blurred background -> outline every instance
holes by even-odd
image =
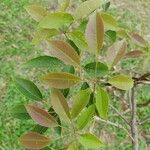
[[[20,74],[26,77],[31,76],[37,71],[25,71],[22,67],[23,63],[30,59],[44,54],[42,46],[33,46],[31,43],[32,35],[36,27],[37,23],[29,17],[23,6],[35,3],[39,3],[51,10],[54,10],[57,6],[57,0],[0,0],[0,149],[5,150],[23,150],[23,147],[20,146],[18,142],[18,137],[23,133],[30,129],[34,125],[34,121],[21,121],[12,117],[9,110],[16,104],[21,103],[26,103],[28,100],[18,92],[16,90],[12,80],[13,76]],[[131,31],[138,31],[138,33],[142,34],[144,38],[150,41],[150,0],[110,0],[111,4],[109,11],[116,18],[121,20],[122,24]],[[116,129],[112,127],[106,127],[101,134],[108,144],[107,150],[131,150],[131,143],[125,138],[125,134],[122,130]],[[150,150],[150,122],[146,122],[148,123],[143,124],[140,130],[140,138],[143,140],[140,140],[140,150]],[[137,101],[146,101],[150,100],[149,88],[148,86],[144,86],[139,89],[137,97]],[[142,108],[138,109],[138,113],[141,118],[144,118],[148,114],[150,114],[150,110],[147,106]],[[77,7],[74,5],[78,4],[79,0],[74,0],[72,8]],[[115,122],[118,121],[116,118]]]

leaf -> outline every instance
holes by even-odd
[[[34,132],[30,132],[28,133],[27,133],[21,136],[19,140],[20,142],[25,148],[30,149],[36,149],[38,150],[43,148],[49,145],[50,141],[50,139],[38,133]]]
[[[109,39],[110,40],[113,42],[115,42],[117,37],[116,36],[116,32],[111,30],[107,30],[109,31],[106,31],[105,35],[106,33],[106,35]]]
[[[86,28],[88,21],[89,20],[86,19],[82,20],[78,28],[78,30],[82,32],[83,33],[85,33]]]
[[[39,100],[43,100],[41,99],[43,98],[41,93],[40,91],[34,83],[28,80],[20,78],[15,78],[15,79],[14,81],[15,85],[20,92],[25,96],[31,99],[39,101]]]
[[[20,104],[18,105],[17,105],[10,110],[11,115],[16,118],[23,120],[31,119],[31,118],[27,112],[24,105]]]
[[[75,30],[77,31],[74,31],[70,33],[67,34],[69,39],[73,41],[78,48],[82,50],[86,50],[88,46],[88,45],[85,38],[83,33],[81,31]]]
[[[58,12],[54,13],[51,13],[49,14],[40,21],[39,26],[40,28],[55,29],[60,30],[58,29],[63,28],[69,26],[73,21],[73,16],[72,18],[71,14],[63,12]]]
[[[53,68],[63,65],[62,61],[61,61],[58,59],[54,57],[48,56],[39,56],[39,57],[32,59],[26,62],[24,66],[28,68],[46,68],[50,67]]]
[[[71,0],[63,0],[63,3],[62,0],[59,0],[60,2],[59,1],[60,5],[60,10],[63,11],[67,11],[65,10],[69,7],[70,1]]]
[[[127,46],[126,42],[124,41],[126,40],[120,40],[122,41],[118,41],[114,43],[111,47],[109,47],[106,53],[106,61],[107,63],[110,67],[111,68],[114,66],[124,57]]]
[[[107,11],[109,9],[110,5],[110,1],[108,2],[106,2],[106,3],[102,5],[104,11]]]
[[[31,130],[34,132],[36,132],[42,134],[46,132],[48,128],[49,127],[46,127],[42,126],[38,124]]]
[[[119,36],[121,38],[128,38],[129,37],[128,32],[128,31],[122,28],[120,28],[115,32],[117,32],[117,36]]]
[[[26,108],[27,111],[33,120],[35,121],[40,125],[46,127],[52,127],[56,126],[56,122],[54,118],[46,111],[36,106],[32,105],[27,105]]]
[[[109,80],[109,83],[113,86],[119,89],[126,90],[128,90],[132,88],[134,84],[134,82],[132,78],[126,75],[117,75],[115,76]]]
[[[129,35],[133,42],[138,45],[142,47],[146,47],[146,43],[147,44],[143,37],[141,36],[137,33],[132,32],[130,33],[129,34]]]
[[[78,92],[78,94],[73,97],[73,101],[74,100],[72,108],[71,113],[72,118],[74,118],[78,116],[78,115],[82,110],[88,103],[90,98],[91,90],[89,89],[85,89],[87,90],[82,90]]]
[[[69,107],[65,98],[62,93],[58,90],[56,89],[52,89],[51,97],[51,101],[50,102],[52,106],[55,111],[59,116],[61,119],[68,123],[70,123],[70,116]]]
[[[118,29],[118,25],[117,20],[110,15],[111,14],[105,13],[101,13],[101,16],[103,20],[104,24],[104,26],[107,30],[111,30],[116,31]]]
[[[101,88],[98,88],[96,91],[96,107],[98,111],[99,116],[104,119],[107,119],[108,117],[108,113],[109,101],[109,97],[107,91]]]
[[[60,73],[50,73],[46,75],[44,75],[41,79],[45,81],[47,81],[47,83],[48,83],[50,87],[61,89],[65,89],[70,87],[76,84],[82,80],[78,77],[74,75],[69,73],[62,72]]]
[[[79,129],[83,129],[88,123],[92,118],[92,117],[94,114],[95,110],[95,106],[94,105],[90,105],[89,107],[84,109],[82,113],[81,111],[81,115],[77,118],[77,128]]]
[[[67,150],[78,150],[78,147],[76,143],[74,143],[76,142],[72,143],[68,146]]]
[[[55,58],[56,57],[64,62],[64,63],[75,66],[76,67],[80,67],[80,57],[74,49],[67,43],[63,41],[55,40],[51,41],[48,41],[48,43],[50,47],[51,52],[50,50],[51,56],[52,54]]]
[[[143,56],[144,54],[142,51],[138,50],[133,50],[131,51],[127,53],[126,53],[125,57],[128,58],[135,58]]]
[[[81,19],[87,16],[98,8],[101,4],[101,0],[88,0],[80,4],[78,8],[76,10],[74,14],[75,19]]]
[[[59,34],[59,32],[55,29],[42,29],[44,28],[40,29],[42,28],[38,29],[34,35],[34,36],[32,40],[32,44],[36,45],[40,44],[43,40],[51,39],[50,38]]]
[[[92,62],[88,64],[84,67],[85,70],[88,74],[89,75],[92,77],[96,77],[94,78],[98,77],[101,77],[107,74],[108,73],[108,69],[107,65],[104,64],[100,62]]]
[[[86,28],[85,35],[89,48],[90,51],[88,52],[91,52],[97,55],[99,54],[100,50],[101,49],[103,45],[104,35],[104,28],[103,21],[101,17],[100,13],[96,12],[98,13],[93,14],[95,15],[90,16],[90,18]]]
[[[38,5],[34,5],[36,4],[25,7],[26,10],[29,14],[34,20],[39,21],[43,19],[48,13],[42,6]]]
[[[102,147],[104,145],[102,141],[97,137],[95,135],[88,133],[84,134],[82,134],[79,138],[79,142],[87,149],[96,149]]]

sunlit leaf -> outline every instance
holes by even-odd
[[[73,21],[73,17],[71,16],[72,15],[64,12],[57,12],[55,13],[51,13],[49,14],[40,21],[39,26],[39,27],[43,28],[52,29],[57,29],[57,30],[61,28],[69,26]]]
[[[10,110],[11,115],[16,118],[23,120],[31,119],[31,118],[27,112],[24,105],[20,104],[18,105],[17,105]]]
[[[77,128],[79,129],[83,129],[88,123],[92,118],[93,115],[95,111],[95,106],[94,105],[90,105],[89,107],[84,109],[82,113],[81,111],[81,115],[77,118]]]
[[[54,41],[48,41],[49,46],[50,48],[50,52],[52,56],[56,57],[64,62],[64,63],[75,66],[75,67],[79,67],[80,65],[80,57],[74,49],[66,42],[57,40],[52,40]]]
[[[79,6],[76,10],[74,14],[76,20],[77,19],[81,19],[87,16],[95,10],[101,5],[101,0],[88,0],[84,2],[79,5]]]
[[[52,106],[55,111],[59,116],[61,119],[68,123],[69,122],[70,124],[70,116],[69,107],[65,98],[62,93],[58,90],[56,89],[52,89],[51,97],[51,101],[50,102]]]
[[[108,113],[109,101],[109,97],[107,91],[101,88],[98,88],[96,91],[96,107],[98,111],[99,116],[104,119],[107,119],[108,117]]]
[[[31,99],[39,101],[40,100],[42,100],[42,95],[38,88],[37,87],[34,83],[28,80],[20,78],[15,78],[15,79],[14,81],[17,88],[23,95]]]
[[[141,36],[137,33],[132,32],[130,33],[129,34],[134,43],[142,47],[146,47],[146,43],[147,44],[143,37]]]
[[[73,41],[79,49],[84,50],[86,50],[88,46],[85,38],[83,33],[79,31],[75,30],[77,31],[75,31],[68,33],[68,35],[69,39]]]
[[[96,149],[101,147],[104,146],[103,142],[97,137],[95,135],[88,133],[80,135],[79,140],[80,143],[87,149]]]
[[[88,103],[90,98],[91,90],[89,89],[85,89],[87,90],[82,90],[77,93],[79,94],[76,94],[73,98],[73,104],[72,108],[71,113],[72,118],[74,118],[78,116],[78,115],[82,110]]]
[[[65,11],[69,6],[70,2],[70,0],[59,0],[60,9],[61,11]]]
[[[115,76],[109,80],[109,83],[113,86],[119,89],[126,90],[128,90],[132,88],[134,84],[134,83],[133,79],[129,76],[125,75],[117,75]]]
[[[27,68],[50,68],[48,67],[55,68],[56,66],[59,67],[57,66],[62,66],[63,65],[62,61],[61,61],[58,59],[54,57],[48,56],[39,56],[39,57],[31,59],[31,60],[28,61],[23,65]]]
[[[143,56],[144,54],[142,51],[138,50],[133,50],[131,51],[127,53],[126,53],[125,57],[128,58],[135,58]]]
[[[56,126],[56,122],[54,118],[46,111],[36,106],[32,105],[27,105],[26,107],[27,111],[33,120],[35,121],[40,125],[46,127],[52,127]]]
[[[117,36],[119,36],[121,38],[128,38],[129,36],[127,30],[123,29],[124,28],[120,28],[115,32],[117,32]]]
[[[76,143],[74,142],[75,143],[71,143],[66,150],[78,150],[78,147]]]
[[[113,30],[114,31],[118,29],[118,25],[117,20],[110,15],[111,14],[105,13],[101,13],[101,16],[103,20],[105,28],[108,30]]]
[[[31,16],[34,20],[39,21],[43,19],[48,13],[42,6],[38,5],[37,5],[33,4],[35,5],[26,6],[25,8],[26,10]]]
[[[27,133],[21,136],[19,140],[20,142],[25,148],[30,149],[36,149],[38,150],[43,148],[49,145],[50,141],[50,139],[38,133],[34,132],[30,132],[28,133]]]
[[[50,38],[59,34],[59,32],[55,29],[42,29],[44,28],[40,29],[42,28],[38,29],[34,35],[34,36],[32,40],[32,44],[36,45],[40,44],[43,40],[51,39]]]
[[[62,72],[60,73],[50,73],[46,75],[44,75],[41,79],[47,82],[49,86],[54,88],[63,89],[68,88],[80,82],[81,80],[80,78],[74,75],[69,73]]]
[[[86,28],[85,35],[89,48],[89,52],[91,52],[97,55],[99,54],[100,50],[101,49],[103,45],[104,35],[104,28],[103,21],[99,12],[95,13],[94,15],[90,16],[90,18]]]
[[[84,67],[85,70],[88,74],[89,75],[92,77],[101,77],[107,74],[108,73],[108,69],[107,65],[103,64],[105,63],[97,62],[93,62],[88,64]]]
[[[114,66],[124,57],[127,46],[126,42],[124,41],[126,40],[120,40],[122,41],[118,41],[114,43],[111,47],[109,47],[106,53],[106,61],[107,63],[110,67],[111,68]]]

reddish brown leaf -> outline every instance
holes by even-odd
[[[38,150],[43,148],[49,145],[50,141],[50,139],[38,133],[34,132],[30,132],[26,134],[25,134],[20,137],[20,142],[25,148],[30,149],[38,149]]]
[[[131,51],[127,53],[126,53],[125,57],[128,58],[134,58],[143,56],[144,54],[142,51],[138,50],[134,50],[132,51]]]
[[[46,111],[36,106],[32,105],[27,105],[26,107],[27,111],[33,120],[35,121],[40,125],[46,127],[52,127],[56,126],[56,122],[54,118]]]

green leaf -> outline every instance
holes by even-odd
[[[75,67],[79,67],[80,69],[80,57],[74,49],[66,42],[57,40],[52,40],[54,41],[48,41],[49,46],[51,55],[55,57],[56,57],[61,60],[65,63],[69,65],[73,65]]]
[[[71,143],[66,150],[78,150],[78,147],[76,143],[74,142],[75,143]]]
[[[40,28],[55,29],[60,30],[58,29],[63,28],[69,26],[73,21],[73,17],[71,16],[72,15],[64,12],[57,12],[55,13],[51,13],[49,14],[40,21],[39,26]]]
[[[30,104],[26,106],[26,109],[29,114],[33,120],[39,124],[40,125],[46,127],[54,127],[56,126],[56,122],[54,118],[46,111],[45,110],[38,107],[39,106],[30,105]]]
[[[49,145],[50,144],[50,140],[49,138],[42,135],[38,133],[34,132],[31,132],[27,133],[21,136],[19,140],[22,146],[23,145],[25,148],[30,149],[41,149]]]
[[[59,32],[55,29],[42,29],[44,28],[40,29],[42,28],[38,29],[34,35],[33,39],[32,40],[32,44],[36,45],[40,44],[43,40],[51,39],[50,38],[55,36],[59,34]]]
[[[41,79],[47,82],[49,86],[54,88],[61,89],[65,89],[70,87],[80,82],[81,80],[80,78],[74,75],[69,73],[62,72],[60,73],[50,73],[46,75],[44,75]]]
[[[97,62],[92,62],[88,64],[84,67],[85,70],[88,74],[89,75],[92,77],[96,78],[97,77],[101,77],[107,74],[108,73],[108,69],[107,65],[103,64],[105,63]]]
[[[132,78],[126,75],[117,75],[115,76],[109,80],[109,83],[113,86],[119,89],[126,90],[128,90],[132,88],[134,84],[134,82]]]
[[[111,30],[107,30],[109,31],[105,31],[107,32],[105,33],[107,37],[108,37],[110,41],[115,42],[117,37],[116,36],[116,32]]]
[[[70,1],[71,0],[59,0],[60,6],[60,11],[64,11],[69,7]]]
[[[11,115],[16,118],[23,120],[31,119],[31,118],[27,112],[24,105],[20,104],[18,105],[17,105],[10,110]]]
[[[26,62],[24,65],[26,68],[48,68],[49,67],[54,68],[60,66],[64,65],[63,64],[62,61],[61,61],[58,59],[54,57],[48,56],[39,56],[39,57],[32,59]]]
[[[79,24],[78,30],[82,32],[83,33],[85,33],[86,28],[88,21],[86,18],[85,20],[81,21],[80,26]]]
[[[110,1],[108,2],[106,2],[106,3],[102,5],[104,11],[107,11],[109,9],[110,5]]]
[[[38,5],[34,5],[36,4],[25,7],[26,10],[29,14],[34,20],[39,21],[45,17],[48,13],[42,6]]]
[[[84,134],[82,134],[79,138],[79,142],[87,149],[96,149],[101,147],[104,146],[103,142],[97,137],[95,135],[88,133]]]
[[[103,45],[104,35],[104,28],[103,21],[101,17],[100,13],[96,12],[98,13],[93,14],[95,15],[90,16],[90,18],[86,28],[85,35],[89,48],[89,52],[93,53],[97,55],[99,54],[100,50],[101,49]]]
[[[67,34],[70,40],[72,40],[78,48],[82,50],[86,50],[88,47],[88,45],[85,38],[84,34],[80,31],[76,30],[77,31],[74,31],[70,33]]]
[[[72,118],[74,118],[78,116],[78,115],[82,110],[88,103],[90,98],[91,90],[89,89],[85,89],[87,90],[82,90],[78,92],[78,94],[73,97],[73,101],[74,100],[72,108],[71,113]]]
[[[28,98],[35,100],[36,100],[38,101],[43,99],[42,95],[40,91],[34,83],[28,80],[20,78],[15,78],[14,82],[17,88],[22,94]]]
[[[107,30],[111,30],[115,31],[118,30],[118,24],[117,20],[110,15],[111,14],[105,13],[101,13],[101,16],[104,22],[104,25]]]
[[[33,132],[37,132],[38,133],[43,134],[47,131],[48,127],[40,126],[42,125],[37,124],[32,130]]]
[[[76,10],[74,14],[76,20],[77,19],[81,19],[87,16],[95,10],[101,5],[101,0],[88,0],[84,2],[79,5],[79,6]]]
[[[83,129],[89,122],[89,120],[90,122],[94,114],[95,110],[95,106],[94,105],[90,105],[89,107],[84,109],[82,113],[81,111],[81,115],[77,118],[77,128],[79,129]]]
[[[51,97],[51,101],[50,102],[52,106],[55,111],[59,116],[61,119],[68,123],[70,123],[70,116],[69,107],[65,98],[62,93],[58,90],[56,89],[52,89]]]
[[[109,67],[111,68],[117,64],[125,55],[125,50],[126,52],[127,45],[125,41],[126,40],[120,40],[122,41],[118,41],[114,43],[111,47],[109,47],[106,53],[106,61]]]
[[[108,113],[109,101],[109,97],[107,91],[101,88],[98,88],[96,91],[96,107],[98,111],[99,116],[104,119],[107,119],[108,117]]]

